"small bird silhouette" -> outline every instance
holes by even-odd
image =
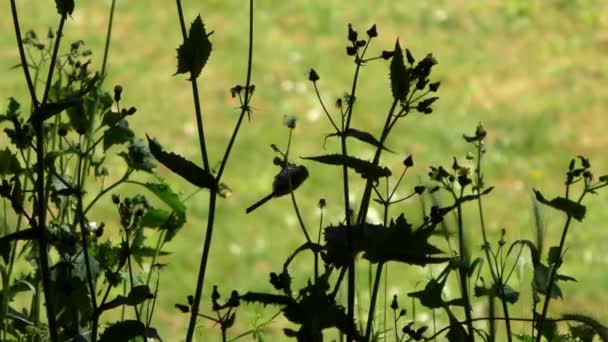
[[[307,178],[309,174],[307,168],[302,165],[298,165],[288,164],[287,166],[283,167],[279,173],[275,177],[273,183],[273,189],[271,193],[246,209],[247,214],[253,211],[264,204],[271,199],[275,197],[279,197],[288,194],[299,187]]]

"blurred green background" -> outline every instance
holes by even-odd
[[[218,283],[226,296],[230,290],[271,289],[267,281],[269,271],[279,271],[284,258],[304,240],[288,199],[276,200],[246,217],[245,208],[269,191],[276,169],[270,144],[285,145],[288,131],[282,124],[283,115],[297,115],[298,123],[292,148],[295,157],[323,154],[323,137],[331,131],[306,77],[312,66],[321,76],[319,84],[326,103],[330,103],[350,89],[354,63],[345,53],[347,22],[362,33],[376,22],[379,36],[370,49],[370,56],[393,48],[396,37],[420,59],[431,51],[438,61],[433,78],[442,82],[433,115],[414,114],[399,123],[387,146],[398,154],[386,154],[383,162],[397,173],[405,154],[413,153],[416,164],[401,192],[405,194],[425,176],[428,165],[451,165],[452,156],[463,157],[470,149],[461,138],[463,132],[472,133],[479,121],[489,130],[486,181],[497,188],[486,200],[488,227],[495,233],[505,226],[508,241],[524,238],[532,239],[531,187],[541,188],[548,198],[562,193],[564,172],[572,155],[590,156],[596,174],[608,173],[605,109],[608,105],[608,3],[601,0],[389,1],[256,0],[253,77],[256,90],[252,104],[254,112],[241,131],[224,179],[234,192],[220,203],[204,297],[208,298],[212,285]],[[169,149],[200,162],[190,87],[184,76],[172,76],[176,69],[176,49],[181,40],[175,4],[170,1],[118,1],[110,51],[108,89],[119,83],[124,87],[123,103],[139,108],[131,123],[138,135],[154,135]],[[213,52],[199,82],[211,163],[217,167],[237,117],[237,103],[230,96],[229,87],[245,83],[247,1],[209,1],[183,1],[188,23],[200,12],[208,30],[213,30]],[[583,224],[576,223],[569,236],[564,273],[576,277],[580,283],[562,283],[565,301],[552,303],[552,313],[580,311],[606,322],[608,301],[607,198],[605,194],[588,198],[589,212]],[[166,248],[173,254],[160,261],[170,264],[163,272],[155,324],[167,340],[180,340],[189,318],[172,308],[194,290],[205,225],[207,194],[202,191],[189,201],[189,223]],[[363,68],[353,126],[378,134],[391,100],[387,62],[379,61]],[[307,163],[312,176],[298,192],[300,206],[314,236],[318,222],[318,198],[328,199],[326,222],[339,222],[342,201],[338,185],[339,169]],[[64,45],[82,38],[93,51],[93,67],[100,68],[110,3],[106,1],[77,1],[73,18],[67,22]],[[8,2],[0,3],[0,30],[0,100],[13,96],[26,103],[26,89],[20,69],[8,69],[19,62]],[[58,23],[53,2],[19,1],[22,30],[33,29],[42,34]],[[428,278],[429,274],[419,269],[391,266],[396,278],[389,292],[404,295],[414,289],[408,285]],[[564,219],[561,215],[546,210],[547,246],[557,245]],[[255,316],[269,317],[275,310],[245,306],[234,333],[249,329]],[[116,214],[108,199],[91,218],[111,223]],[[158,171],[187,196],[194,189],[163,168]],[[471,206],[467,228],[471,237],[479,236],[478,221]],[[417,203],[396,206],[393,215],[405,210],[407,215],[419,217]],[[372,149],[353,142],[351,150],[364,158],[371,157]],[[529,314],[529,294],[523,297],[517,313]],[[280,321],[267,332],[281,341]],[[353,174],[354,202],[361,187],[360,179]],[[513,286],[527,290],[530,278],[524,278]],[[327,140],[326,151],[337,151],[337,141]],[[295,265],[305,270],[311,260],[300,258]],[[301,272],[295,279],[302,282],[309,276]],[[419,309],[420,320],[430,317]],[[531,265],[521,265],[529,276]],[[365,286],[367,276],[363,271],[361,281]],[[480,243],[473,239],[474,252]],[[365,292],[358,299],[365,303]],[[111,177],[120,177],[119,169]]]

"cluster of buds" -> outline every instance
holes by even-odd
[[[346,48],[347,55],[351,56],[355,56],[360,48],[365,47],[367,44],[369,42],[363,39],[358,39],[358,32],[353,29],[351,24],[348,24],[348,34],[347,38],[350,43]],[[369,39],[376,38],[378,34],[377,31],[376,26],[374,23],[366,32]]]

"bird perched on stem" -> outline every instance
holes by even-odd
[[[276,197],[280,197],[290,193],[301,185],[307,178],[309,174],[307,169],[305,166],[301,165],[288,164],[282,168],[280,172],[275,176],[271,193],[246,209],[247,214],[253,211],[271,199]]]

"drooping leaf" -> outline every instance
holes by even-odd
[[[512,243],[508,251],[507,255],[508,255],[512,252],[513,248],[517,245],[521,245],[525,246],[529,248],[533,265],[537,265],[540,261],[540,255],[538,249],[534,243],[535,242],[533,242],[529,240],[517,240]]]
[[[336,136],[344,135],[348,137],[352,137],[360,141],[367,143],[371,145],[389,152],[394,153],[394,152],[382,145],[382,143],[374,137],[371,133],[352,128],[348,128],[344,133],[333,133],[326,136],[326,138]]]
[[[4,150],[0,151],[0,174],[2,176],[15,174],[21,171],[21,166],[19,161],[15,154],[14,154],[6,147]]]
[[[72,15],[75,5],[75,1],[73,0],[55,0],[57,10],[60,15]]]
[[[321,163],[331,165],[344,165],[358,173],[365,179],[377,179],[383,177],[387,177],[391,175],[391,171],[387,167],[383,167],[364,160],[349,156],[345,156],[340,154],[330,154],[332,155],[327,155],[308,157],[302,157],[302,159],[312,160]]]
[[[33,112],[31,116],[30,121],[35,122],[42,122],[48,119],[57,114],[61,113],[62,111],[75,106],[82,105],[83,100],[81,96],[71,96],[56,102],[47,103],[41,106]]]
[[[558,265],[555,267],[559,267],[561,264],[561,258],[559,246],[551,246],[549,250],[547,260],[548,258],[548,263],[549,265],[554,264]]]
[[[170,152],[165,152],[159,144],[151,139],[147,135],[149,149],[154,156],[160,163],[192,184],[202,188],[207,188],[213,190],[217,189],[217,182],[211,173],[201,168],[192,162],[177,154]]]
[[[520,294],[519,292],[507,285],[503,285],[503,288],[501,292],[499,288],[495,288],[494,292],[499,298],[503,299],[507,302],[513,304],[514,304],[518,301]]]
[[[117,124],[105,130],[103,134],[103,148],[105,152],[112,146],[118,144],[122,144],[131,141],[135,135],[133,131],[129,128],[128,121],[124,119],[122,119],[117,122]]]
[[[394,99],[400,101],[404,101],[408,95],[409,85],[409,74],[407,69],[404,63],[403,52],[401,48],[398,39],[395,44],[394,53],[390,65],[390,77],[392,94]]]
[[[190,27],[188,35],[184,42],[177,50],[178,54],[177,58],[178,62],[177,70],[176,74],[187,73],[191,73],[191,79],[195,79],[199,76],[209,57],[212,49],[212,45],[209,39],[209,35],[206,31],[202,20],[199,14]]]
[[[565,198],[563,197],[556,197],[551,200],[545,199],[543,195],[538,190],[534,189],[535,197],[539,202],[558,210],[563,212],[579,221],[582,221],[586,213],[586,207],[581,204]]]
[[[160,226],[168,220],[171,214],[171,212],[162,209],[156,208],[149,208],[144,215],[141,220],[141,226],[146,227],[155,228]]]

